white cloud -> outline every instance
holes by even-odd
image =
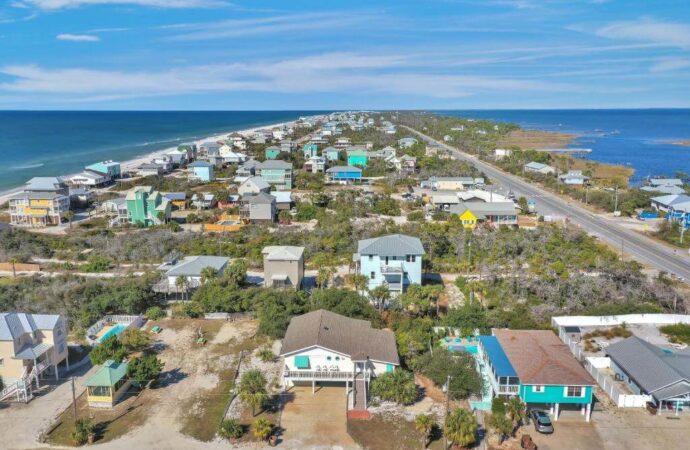
[[[678,70],[690,67],[690,58],[668,58],[660,61],[656,63],[651,66],[650,71],[654,73],[668,72],[671,71]]]
[[[200,8],[215,7],[229,4],[221,0],[22,0],[12,5],[16,7],[34,6],[44,10],[54,10],[91,5],[134,5],[163,8]]]
[[[95,99],[133,98],[138,97],[245,91],[288,94],[315,93],[335,93],[407,95],[430,98],[456,98],[483,93],[523,91],[573,92],[575,87],[565,83],[555,83],[503,77],[488,77],[458,74],[427,73],[423,67],[409,68],[405,55],[363,55],[351,53],[332,53],[299,58],[267,62],[203,65],[190,70],[186,66],[162,71],[118,72],[78,68],[49,69],[37,66],[8,66],[0,68],[0,72],[11,80],[0,84],[0,93],[39,95],[47,100],[88,101]]]
[[[671,47],[690,49],[690,25],[681,23],[659,21],[652,19],[645,18],[637,21],[618,22],[599,28],[596,32],[597,36],[615,39],[621,39],[653,43]]]
[[[67,41],[80,42],[97,42],[101,40],[98,36],[81,34],[74,34],[64,33],[62,34],[58,34],[56,37],[57,40]]]

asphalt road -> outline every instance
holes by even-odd
[[[577,201],[568,202],[545,190],[518,177],[498,169],[474,157],[413,129],[408,128],[426,141],[434,143],[449,150],[457,159],[469,161],[491,179],[493,183],[503,187],[506,191],[511,190],[517,197],[522,196],[535,200],[537,210],[540,214],[567,217],[569,221],[602,240],[622,250],[624,254],[658,270],[673,274],[683,279],[686,283],[690,281],[690,255],[683,249],[674,250],[634,231],[625,228],[611,221],[596,215],[577,205]]]

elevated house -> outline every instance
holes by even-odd
[[[362,169],[358,167],[348,166],[335,166],[326,170],[326,177],[329,182],[340,183],[354,183],[362,181]]]
[[[562,184],[574,186],[583,186],[589,181],[589,177],[585,176],[582,171],[575,170],[571,170],[564,174],[559,175],[559,180]]]
[[[280,358],[284,361],[283,384],[285,388],[297,385],[311,385],[314,391],[318,383],[341,384],[346,388],[348,410],[367,411],[371,381],[382,374],[396,370],[400,365],[395,338],[393,331],[374,329],[368,321],[350,318],[324,310],[318,310],[292,318],[282,343]]]
[[[293,177],[293,169],[291,164],[284,161],[276,160],[267,160],[257,165],[255,169],[257,175],[263,178],[272,186],[280,190],[287,190],[292,189]]]
[[[318,156],[318,145],[312,142],[308,143],[303,146],[303,150],[304,158],[307,159],[317,156]]]
[[[304,166],[304,170],[314,173],[321,173],[325,172],[326,166],[326,158],[319,156],[312,156],[306,161]]]
[[[164,168],[162,165],[155,163],[143,163],[137,167],[136,171],[137,175],[142,177],[151,176],[160,176],[164,174]]]
[[[59,376],[58,365],[64,362],[69,369],[66,320],[60,315],[9,312],[0,314],[0,378],[2,382],[0,393],[0,401],[5,400],[29,401],[32,397],[33,386],[40,387],[40,379],[46,375],[52,375],[58,380]]]
[[[191,202],[192,206],[198,210],[205,209],[209,209],[213,208],[217,205],[217,201],[216,197],[213,193],[207,192],[201,193],[196,193],[192,195]]]
[[[187,210],[188,203],[185,192],[165,192],[161,194],[171,203],[171,210]]]
[[[169,157],[172,163],[173,167],[181,167],[185,166],[190,162],[191,158],[186,150],[177,148],[179,149],[174,149],[167,152],[165,156]]]
[[[520,330],[494,329],[491,336],[479,336],[478,352],[495,396],[518,396],[529,407],[548,408],[556,421],[561,408],[578,408],[588,422],[590,420],[595,381],[573,356],[568,347],[550,330]]]
[[[134,225],[148,226],[160,224],[167,222],[171,216],[171,206],[170,201],[159,192],[154,190],[151,186],[139,186],[134,188],[127,194],[126,199],[128,222]]]
[[[252,223],[273,223],[276,221],[277,211],[277,206],[275,197],[266,193],[262,192],[257,194],[248,194],[243,196],[241,200],[240,213],[241,220]]]
[[[68,178],[67,181],[71,186],[92,188],[105,186],[113,180],[109,175],[102,173],[89,170],[85,170],[82,172],[74,175]]]
[[[358,242],[357,252],[353,256],[357,272],[368,277],[368,289],[372,290],[378,286],[385,285],[393,296],[400,294],[407,290],[410,284],[422,284],[422,261],[425,251],[419,238],[400,234],[393,234],[375,238],[362,240]]]
[[[237,177],[247,177],[255,175],[255,171],[260,162],[253,159],[250,159],[245,162],[239,166],[238,166],[236,174]]]
[[[334,147],[328,147],[324,149],[323,148],[322,155],[329,161],[338,161],[340,156],[340,150]]]
[[[534,173],[538,174],[547,175],[555,173],[556,169],[549,165],[533,161],[524,165],[523,169],[525,173]]]
[[[121,171],[121,166],[119,162],[115,162],[111,160],[94,163],[86,166],[85,169],[89,171],[100,173],[106,175],[112,179],[117,179],[122,176]]]
[[[232,145],[224,144],[220,149],[220,155],[222,158],[224,164],[240,164],[247,160],[248,158],[246,154],[238,152],[234,150]]]
[[[500,149],[498,148],[494,150],[494,157],[496,160],[500,160],[511,156],[513,152],[511,149]]]
[[[249,194],[257,194],[262,192],[269,193],[271,188],[270,184],[260,176],[250,176],[239,185],[238,190],[238,194],[242,196]]]
[[[347,162],[348,166],[356,166],[364,168],[367,166],[367,161],[368,155],[367,151],[363,149],[353,148],[347,149]]]
[[[190,173],[189,175],[190,179],[197,180],[203,182],[210,182],[215,180],[214,168],[214,164],[203,160],[199,160],[189,164]]]
[[[276,208],[278,213],[284,210],[290,211],[293,206],[294,202],[293,197],[291,191],[274,191],[270,194],[275,198],[276,204]]]
[[[122,197],[106,200],[101,203],[101,211],[103,211],[109,219],[109,226],[122,225],[130,222],[127,210],[127,203],[126,198]]]
[[[264,269],[264,286],[275,288],[284,288],[301,289],[304,277],[304,247],[292,246],[267,246],[262,250]]]
[[[615,375],[616,380],[626,383],[627,387],[636,395],[647,395],[651,403],[655,405],[658,414],[665,412],[677,414],[690,411],[690,348],[674,349],[661,348],[646,341],[636,336],[632,336],[610,345],[603,350],[611,360],[611,368]]]
[[[33,227],[42,227],[61,224],[65,219],[67,213],[70,209],[69,187],[62,179],[54,177],[34,177],[25,184],[23,192],[13,195],[9,199],[10,222],[14,225],[25,225]]]
[[[297,145],[295,142],[289,139],[284,139],[280,141],[280,150],[283,152],[287,153],[291,153],[296,149]]]

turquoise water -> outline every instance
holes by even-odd
[[[478,347],[473,345],[454,345],[450,344],[449,343],[448,348],[451,352],[464,352],[462,351],[472,354],[476,354],[478,351]]]
[[[165,112],[149,111],[0,111],[0,154],[3,158],[0,167],[0,190],[18,187],[32,177],[68,175],[81,171],[86,165],[103,160],[123,161],[217,134],[294,120],[302,116],[320,114],[316,111],[169,111]]]
[[[99,338],[99,343],[112,336],[116,336],[123,332],[127,327],[126,325],[121,324],[117,324],[106,332],[104,335]]]

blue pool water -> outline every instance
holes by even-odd
[[[121,324],[117,324],[110,329],[99,338],[99,343],[112,336],[116,336],[123,332],[127,327],[126,325]]]
[[[471,354],[475,354],[479,351],[478,350],[477,346],[471,345],[448,345],[448,349],[452,352],[466,352]]]

